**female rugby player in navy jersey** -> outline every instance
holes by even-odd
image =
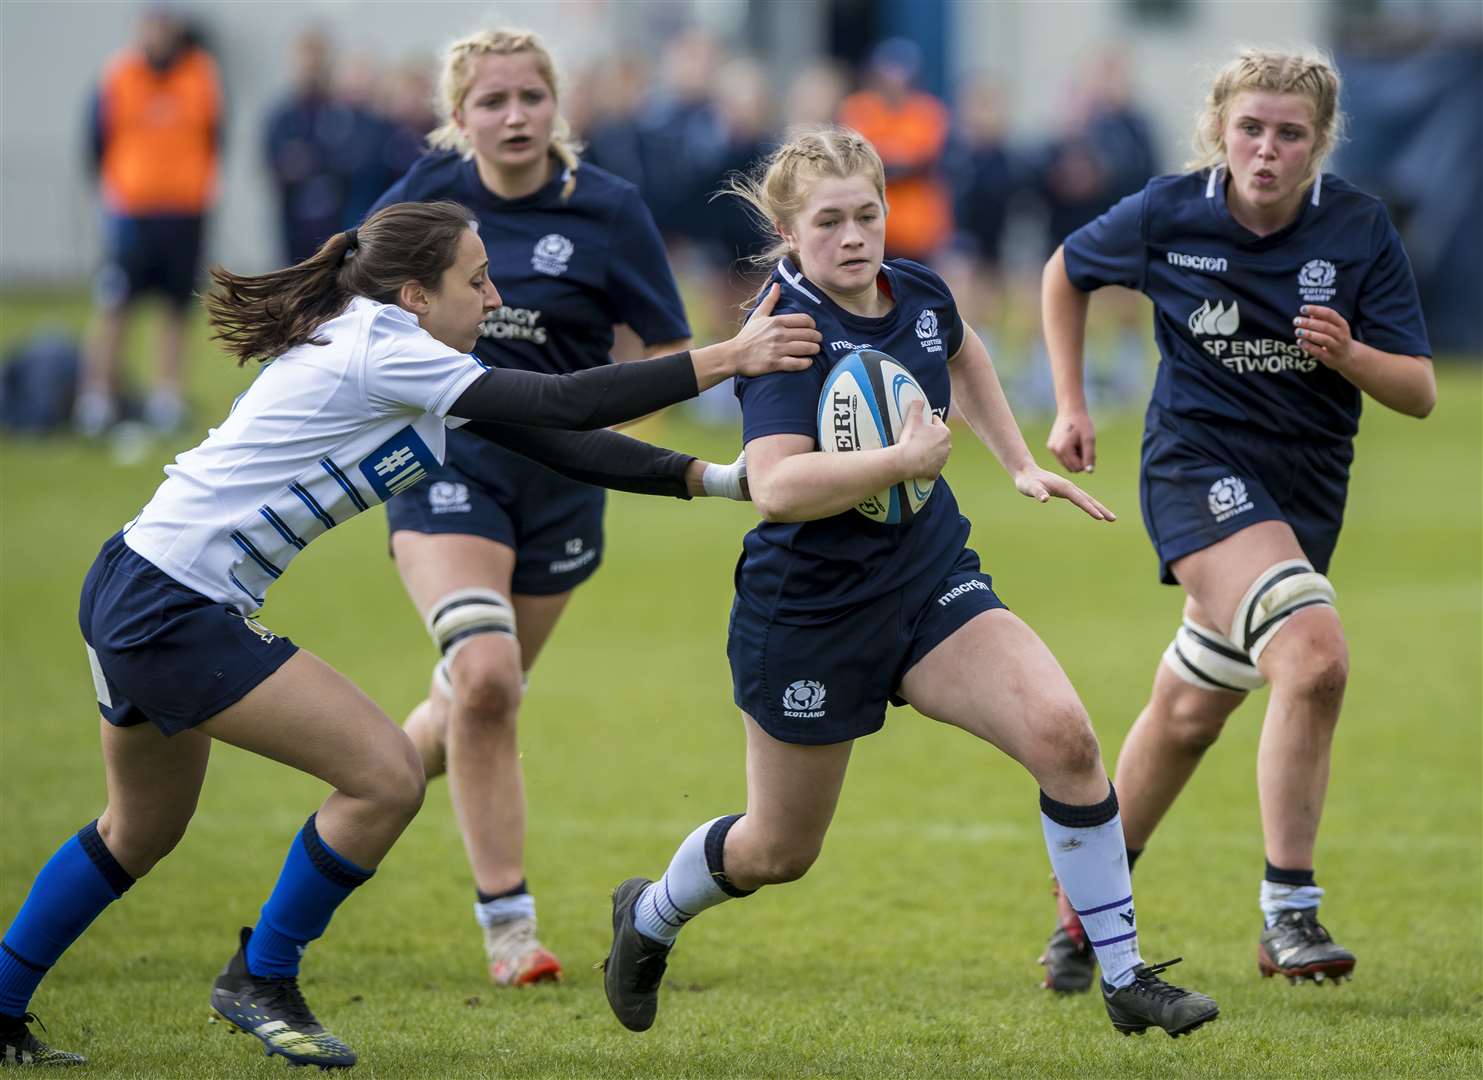
[[[735,188],[776,231],[773,282],[783,289],[780,308],[813,316],[825,347],[810,370],[738,381],[751,491],[764,520],[744,540],[728,642],[735,696],[747,732],[747,812],[706,821],[685,839],[659,882],[631,877],[613,893],[614,942],[606,965],[605,992],[620,1022],[636,1031],[652,1025],[669,949],[684,923],[707,907],[804,874],[817,856],[839,797],[853,740],[881,729],[889,700],[990,741],[1026,767],[1041,785],[1041,822],[1053,865],[1086,916],[1106,972],[1106,1007],[1115,1027],[1128,1033],[1154,1026],[1183,1035],[1218,1015],[1213,1000],[1166,984],[1141,961],[1117,807],[1087,715],[1060,666],[1032,630],[1005,608],[966,542],[970,529],[944,479],[906,525],[877,525],[852,507],[895,483],[937,476],[949,454],[949,434],[942,420],[951,400],[1026,496],[1065,498],[1099,521],[1112,514],[1077,486],[1036,466],[1007,405],[988,355],[937,273],[906,259],[883,263],[885,206],[883,164],[870,143],[846,128],[797,135],[770,158],[760,176]],[[933,410],[913,412],[896,446],[838,454],[820,452],[815,422],[819,396],[831,363],[862,347],[884,351],[914,374]]]
[[[1350,974],[1356,959],[1319,924],[1313,853],[1329,775],[1330,750],[1347,680],[1348,651],[1326,572],[1340,531],[1362,393],[1402,413],[1423,418],[1436,401],[1430,349],[1409,263],[1381,202],[1321,169],[1340,134],[1339,77],[1325,57],[1244,49],[1218,74],[1197,125],[1198,171],[1158,179],[1070,237],[1048,262],[1043,278],[1044,321],[1059,405],[1048,447],[1068,470],[1089,472],[1095,463],[1094,433],[1082,389],[1082,346],[1089,292],[1111,283],[1142,290],[1153,302],[1160,364],[1143,440],[1140,501],[1163,581],[1185,589],[1184,620],[1157,670],[1150,700],[1127,735],[1116,769],[1130,860],[1137,857],[1231,714],[1253,689],[1272,683],[1256,764],[1266,860],[1259,898],[1265,922],[1257,954],[1262,974],[1321,980]],[[1094,963],[1075,915],[1062,902],[1060,924],[1046,952],[1047,987],[1065,991],[1089,987]]]
[[[300,956],[352,890],[367,879],[421,805],[425,781],[416,749],[405,733],[343,675],[253,620],[268,589],[302,548],[339,523],[421,480],[443,456],[446,416],[465,418],[470,429],[587,482],[682,497],[704,493],[706,464],[600,429],[671,404],[736,373],[799,369],[816,350],[817,334],[800,315],[766,319],[726,343],[654,360],[560,376],[488,369],[469,354],[484,318],[501,303],[469,211],[445,202],[395,204],[330,240],[309,260],[276,273],[246,278],[218,269],[208,306],[217,336],[239,361],[270,360],[221,425],[166,469],[167,478],[138,516],[105,544],[83,583],[80,621],[100,705],[108,806],[45,864],[0,943],[0,1063],[78,1065],[81,1056],[47,1047],[29,1031],[27,1007],[44,974],[96,916],[177,845],[194,811],[214,738],[312,773],[335,788],[293,840],[275,889],[211,991],[214,1011],[296,1064],[353,1065],[356,1054],[317,1022],[296,986]]]
[[[525,802],[516,726],[526,678],[576,588],[596,571],[602,556],[604,491],[560,477],[488,441],[452,432],[446,462],[430,474],[430,483],[387,504],[392,553],[404,584],[442,653],[428,697],[406,722],[430,778],[447,772],[449,792],[471,866],[489,976],[495,985],[516,986],[559,977],[560,962],[536,937],[535,901],[524,876]],[[553,58],[534,34],[503,29],[481,32],[452,44],[444,61],[441,101],[445,124],[429,138],[436,150],[420,160],[381,200],[452,198],[474,210],[505,305],[486,320],[474,353],[493,366],[550,373],[609,365],[616,323],[627,324],[645,341],[650,357],[683,349],[691,334],[657,229],[634,185],[578,160],[577,148],[559,111]]]

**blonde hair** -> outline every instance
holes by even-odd
[[[812,181],[825,177],[847,179],[864,173],[872,183],[886,210],[884,165],[873,145],[856,131],[838,125],[799,129],[748,174],[731,175],[721,193],[737,196],[751,208],[761,228],[774,239],[767,250],[749,260],[756,266],[770,268],[783,257],[794,253],[782,234],[781,227],[790,227],[806,202]]]
[[[1344,118],[1338,107],[1341,83],[1337,69],[1326,54],[1314,48],[1295,53],[1247,46],[1215,74],[1203,109],[1197,117],[1193,142],[1195,157],[1185,165],[1189,169],[1210,169],[1225,163],[1224,131],[1233,99],[1244,91],[1260,91],[1301,94],[1312,105],[1315,133],[1313,148],[1304,184],[1312,182],[1342,137]]]
[[[444,122],[428,136],[428,144],[434,148],[460,150],[466,158],[473,157],[473,147],[459,128],[455,118],[473,82],[475,65],[479,58],[489,55],[507,56],[528,53],[533,57],[539,74],[558,103],[560,98],[558,81],[554,59],[540,38],[533,32],[502,28],[480,31],[452,43],[445,54],[437,105]],[[561,162],[568,174],[562,189],[562,199],[568,199],[575,187],[581,144],[574,136],[566,119],[558,110],[553,123],[550,152]]]

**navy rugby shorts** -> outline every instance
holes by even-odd
[[[112,726],[127,727],[150,721],[167,736],[192,728],[239,701],[297,652],[299,647],[240,614],[234,607],[211,599],[176,581],[128,547],[121,532],[107,540],[84,580],[78,619],[87,647],[101,713]]]
[[[605,490],[569,480],[515,453],[455,430],[449,432],[447,462],[429,472],[426,479],[386,503],[389,532],[403,530],[426,534],[463,534],[486,538],[512,548],[517,553],[511,591],[523,595],[551,595],[567,592],[591,577],[602,561]]]
[[[131,216],[110,214],[105,217],[104,232],[106,257],[96,283],[96,299],[100,307],[113,308],[146,294],[159,294],[178,309],[193,303],[200,273],[203,241],[203,218],[198,215]]]
[[[884,727],[886,704],[906,704],[895,693],[908,670],[977,614],[1006,606],[994,592],[991,577],[981,571],[977,553],[965,548],[948,574],[927,591],[916,581],[871,603],[843,609],[822,620],[801,624],[769,619],[738,598],[732,608],[728,640],[735,703],[773,737],[783,742],[812,745],[838,743],[871,734]]]
[[[1318,572],[1326,573],[1342,527],[1352,449],[1349,445],[1318,445],[1236,427],[1187,420],[1150,408],[1144,433],[1140,477],[1140,500],[1145,526],[1158,555],[1160,581],[1176,585],[1170,564],[1259,522],[1280,519],[1291,526],[1303,551]]]

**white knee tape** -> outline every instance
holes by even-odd
[[[465,588],[448,593],[433,606],[427,620],[428,631],[441,652],[445,664],[450,664],[464,641],[481,634],[515,635],[515,615],[509,600],[496,590],[485,588]],[[442,677],[446,679],[448,671],[444,668]]]
[[[1164,663],[1176,674],[1189,683],[1203,689],[1243,693],[1260,688],[1267,681],[1251,662],[1249,657],[1223,634],[1185,619],[1181,627],[1164,654]]]
[[[1262,652],[1283,623],[1297,611],[1315,605],[1334,605],[1336,597],[1332,584],[1305,560],[1297,559],[1276,564],[1261,574],[1251,586],[1236,609],[1229,637],[1249,655],[1253,664],[1257,663]]]

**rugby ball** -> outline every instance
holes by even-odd
[[[925,411],[931,408],[924,392],[908,370],[882,351],[865,349],[848,354],[831,369],[825,380],[818,404],[818,438],[822,451],[831,453],[883,448],[893,445],[905,425],[908,407],[915,401],[921,401]],[[894,485],[856,505],[855,510],[871,520],[885,525],[907,524],[931,496],[935,480],[910,480]]]

